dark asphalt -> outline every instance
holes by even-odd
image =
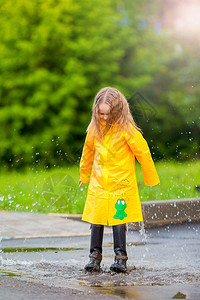
[[[98,274],[89,274],[84,272],[84,266],[88,259],[88,252],[90,240],[89,236],[76,237],[38,238],[1,240],[1,246],[0,261],[1,265],[0,270],[0,299],[56,299],[59,295],[59,299],[91,299],[102,299],[117,299],[122,298],[142,300],[145,299],[170,299],[179,292],[186,295],[186,299],[196,300],[200,299],[200,223],[190,223],[179,225],[172,225],[160,228],[148,229],[142,236],[138,231],[127,232],[128,270],[127,274],[111,274],[108,270],[114,259],[112,235],[107,233],[104,237],[102,271]],[[9,252],[17,247],[19,252]],[[20,252],[22,247],[26,252]],[[17,285],[19,287],[15,289],[11,288]],[[42,252],[41,248],[47,248]]]
[[[63,300],[94,300],[116,300],[123,299],[146,300],[168,300],[173,298],[177,294],[185,296],[187,300],[199,300],[199,288],[194,286],[185,286],[181,285],[167,286],[138,286],[132,287],[124,286],[101,288],[95,287],[88,290],[83,291],[75,289],[60,287],[49,286],[41,283],[37,283],[22,281],[15,278],[1,277],[0,286],[0,299],[9,300],[52,300],[56,299]],[[180,299],[184,299],[183,297]]]

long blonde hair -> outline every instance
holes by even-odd
[[[92,127],[94,129],[94,133],[97,133],[98,137],[100,138],[104,136],[112,126],[118,126],[119,130],[124,130],[125,126],[129,130],[131,130],[131,124],[137,129],[142,132],[140,128],[136,124],[131,114],[128,103],[124,95],[119,91],[115,88],[109,87],[104,87],[98,92],[96,96],[93,104],[92,117],[91,121],[87,129],[87,133]],[[99,112],[99,107],[100,103],[104,103],[110,106],[110,111],[109,116],[103,131],[101,130]]]

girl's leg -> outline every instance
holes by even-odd
[[[114,264],[111,265],[110,269],[111,271],[120,272],[126,272],[127,268],[126,266],[126,262],[128,258],[127,256],[126,245],[126,224],[121,224],[123,225],[117,225],[113,226],[113,234],[114,244],[115,260]]]
[[[100,265],[102,258],[102,248],[103,236],[104,226],[102,225],[96,225],[92,224],[91,227],[91,235],[90,252],[90,256],[89,254],[90,259],[89,263],[85,266],[85,270],[90,271],[99,271],[100,269]]]

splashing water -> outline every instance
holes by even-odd
[[[140,228],[139,232],[142,238],[142,242],[147,243],[147,235],[145,231],[145,229],[144,222],[140,222],[141,230]]]
[[[1,231],[0,233],[0,254],[2,251],[1,247],[2,249],[1,244],[2,239],[1,235]]]

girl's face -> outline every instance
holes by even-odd
[[[104,103],[100,103],[99,106],[99,115],[100,119],[105,121],[106,122],[108,120],[110,112],[110,106],[108,104]]]

